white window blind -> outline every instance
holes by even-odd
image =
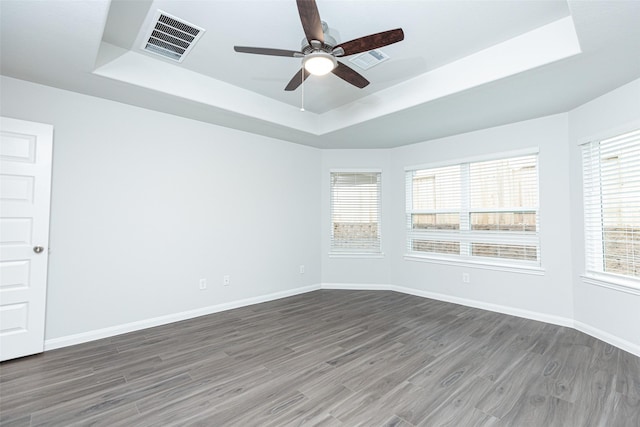
[[[380,215],[381,185],[381,172],[331,172],[330,176],[331,182],[331,253],[381,253]]]
[[[640,278],[640,129],[611,138],[592,142],[583,145],[583,179],[585,226],[586,268],[588,273],[604,273],[635,278]]]
[[[408,251],[410,255],[451,259],[483,260],[490,263],[492,258],[504,262],[530,266],[540,266],[538,198],[538,179],[537,154],[522,156],[478,162],[467,162],[445,167],[409,170],[406,174]]]
[[[538,188],[537,155],[526,156],[475,163],[470,163],[470,183],[469,187],[470,203],[470,211],[469,220],[472,233],[470,255],[537,262],[539,258],[538,215]]]
[[[461,197],[461,171],[459,165],[445,167],[410,171],[407,175],[407,224],[409,236],[409,252],[456,254],[460,252],[459,234],[461,219],[462,202]]]

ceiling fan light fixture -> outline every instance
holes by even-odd
[[[305,56],[303,60],[303,66],[309,73],[313,75],[320,76],[327,74],[333,70],[337,65],[337,61],[335,57],[328,53],[324,52],[314,52]]]

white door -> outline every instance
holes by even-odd
[[[2,117],[0,121],[0,349],[0,361],[42,352],[44,347],[50,198],[53,126]]]

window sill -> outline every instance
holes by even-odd
[[[403,259],[410,261],[414,261],[431,263],[463,267],[483,269],[533,275],[544,275],[545,271],[543,268],[534,266],[528,266],[512,265],[496,263],[478,262],[466,260],[458,260],[437,258],[412,255],[405,255]]]
[[[636,295],[640,295],[640,285],[635,283],[635,281],[608,275],[584,274],[580,276],[583,282],[588,284],[602,287],[618,291]]]
[[[355,253],[335,252],[331,252],[328,254],[329,258],[361,258],[380,259],[384,258],[384,253],[359,253],[353,252]]]

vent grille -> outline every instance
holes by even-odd
[[[349,59],[353,64],[364,70],[369,69],[376,65],[389,59],[389,56],[380,50],[376,49],[360,54]]]
[[[177,62],[182,62],[187,54],[203,34],[205,30],[192,24],[163,12],[165,11],[158,10],[152,22],[152,27],[148,30],[142,49],[153,54],[159,55]]]

